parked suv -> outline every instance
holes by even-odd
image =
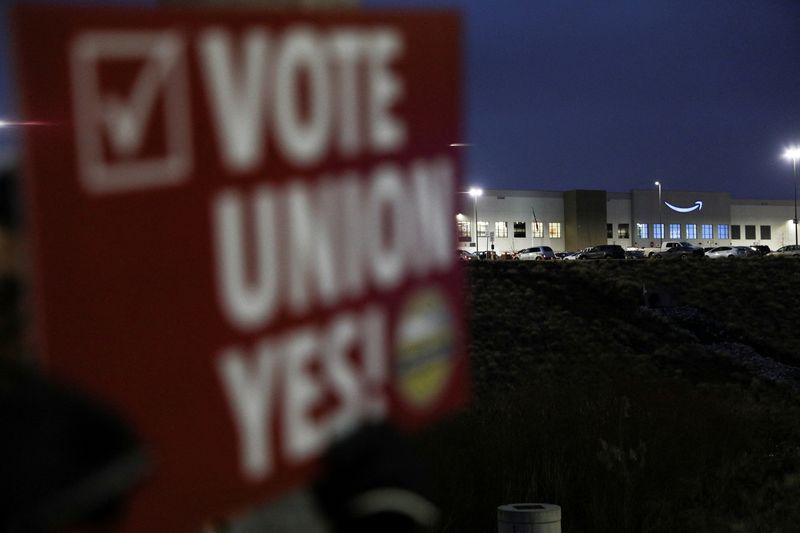
[[[800,255],[800,246],[796,245],[788,245],[781,247],[775,251],[769,255]]]
[[[757,254],[751,247],[741,246],[718,246],[720,247],[715,247],[705,252],[705,256],[709,258],[728,258],[745,257]]]
[[[699,247],[695,247],[675,246],[677,247],[672,247],[661,253],[655,254],[652,258],[660,260],[681,259],[684,260],[693,257],[703,258],[705,255],[704,249]]]
[[[597,245],[584,250],[579,254],[578,259],[602,259],[606,258],[621,259],[625,259],[625,250],[619,245]]]
[[[551,260],[555,259],[555,255],[551,247],[547,246],[537,246],[520,250],[517,254],[517,258],[520,260]]]

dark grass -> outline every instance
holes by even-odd
[[[562,505],[564,532],[800,531],[800,401],[785,387],[759,380],[710,349],[711,342],[735,341],[755,348],[760,354],[796,364],[800,353],[796,328],[800,321],[800,260],[758,258],[740,260],[662,262],[654,261],[620,261],[532,263],[506,262],[472,264],[468,268],[471,348],[475,396],[469,409],[419,435],[419,443],[433,466],[437,497],[443,509],[442,532],[495,532],[497,505],[515,502],[547,502]],[[706,319],[699,323],[679,323],[643,309],[643,288],[677,305],[697,308]]]

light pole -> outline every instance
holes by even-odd
[[[659,180],[653,183],[658,187],[658,207],[659,221],[659,225],[661,229],[661,234],[659,246],[663,246],[663,240],[664,230],[662,218],[662,186]]]
[[[478,197],[483,194],[483,190],[480,188],[473,187],[469,189],[469,195],[473,197],[474,205],[474,216],[475,232],[476,254],[479,250],[478,228],[477,207],[477,203]]]
[[[794,214],[793,221],[795,233],[795,245],[798,245],[798,223],[797,200],[797,162],[800,157],[800,146],[792,146],[785,149],[783,156],[783,158],[792,162],[794,181]]]

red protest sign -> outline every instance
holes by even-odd
[[[17,56],[24,117],[51,125],[27,132],[25,174],[34,258],[37,326],[45,367],[118,406],[133,422],[154,453],[154,475],[134,501],[128,531],[185,530],[305,482],[313,472],[315,461],[332,441],[366,420],[391,419],[405,428],[430,422],[464,402],[467,392],[460,273],[455,262],[453,220],[460,164],[446,146],[460,135],[460,37],[457,17],[451,13],[310,13],[129,10],[22,7],[16,12]]]

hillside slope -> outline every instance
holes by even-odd
[[[431,461],[444,516],[442,531],[495,531],[495,506],[524,500],[562,504],[564,531],[795,531],[800,518],[800,404],[796,391],[800,388],[800,342],[795,325],[800,324],[800,260],[757,258],[742,260],[668,262],[648,261],[607,261],[572,263],[495,262],[468,265],[468,290],[475,397],[470,409],[422,435],[418,441]]]

